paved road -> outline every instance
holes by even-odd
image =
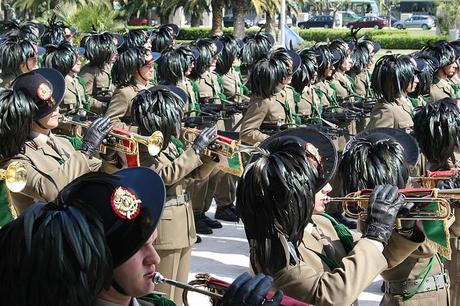
[[[213,235],[201,235],[202,239],[202,243],[194,245],[192,253],[192,263],[189,275],[189,279],[193,279],[196,273],[205,272],[210,273],[219,278],[230,282],[240,274],[248,270],[249,263],[248,250],[248,246],[242,223],[237,223],[223,222],[223,228],[214,230]],[[381,279],[379,276],[359,297],[360,306],[376,306],[378,305],[382,295],[380,291]],[[203,306],[203,297],[195,295],[190,297],[191,305],[198,305]],[[215,206],[213,205],[207,214],[211,217],[214,217]]]

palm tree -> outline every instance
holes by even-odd
[[[222,24],[223,26],[223,18],[224,0],[212,0],[211,4],[212,8],[212,28],[211,33],[214,35],[219,35],[223,33]]]

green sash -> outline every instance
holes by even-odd
[[[83,106],[85,110],[89,111],[91,106],[90,100],[85,87],[85,83],[84,79],[78,76],[76,77],[78,81],[83,88],[84,92],[84,100],[81,102],[83,102]]]
[[[149,302],[156,306],[176,306],[176,304],[172,301],[168,299],[165,297],[155,294],[150,294],[145,296],[144,296],[141,298],[140,299],[144,301]]]
[[[351,252],[354,247],[354,242],[353,237],[349,230],[348,229],[344,224],[340,223],[334,218],[326,213],[322,212],[320,215],[328,219],[332,224],[344,248],[347,254]]]
[[[416,279],[418,279],[422,278],[422,281],[419,286],[415,289],[411,291],[404,294],[403,297],[404,300],[407,300],[411,298],[419,292],[426,282],[426,280],[430,273],[432,269],[433,265],[436,255],[432,257],[427,265],[420,273],[417,277]]]
[[[190,80],[190,81],[192,85],[193,91],[195,94],[195,98],[196,96],[195,102],[193,106],[192,105],[190,106],[194,108],[189,110],[191,111],[194,110],[196,111],[200,111],[201,110],[199,100],[200,102],[200,97],[198,85],[196,81],[192,80]]]
[[[13,218],[9,205],[8,196],[8,191],[6,190],[6,186],[4,182],[5,181],[0,181],[0,228],[9,222],[14,219]]]

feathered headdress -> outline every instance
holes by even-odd
[[[192,51],[189,47],[185,45],[180,44],[178,45],[170,46],[163,50],[162,54],[158,61],[157,69],[159,80],[166,83],[171,84],[177,84],[180,80],[184,79],[186,71],[188,70],[194,60]]]
[[[48,24],[46,25],[45,26],[45,30],[42,36],[41,37],[41,45],[45,47],[49,46],[47,45],[52,45],[56,46],[66,41],[65,28],[66,28],[65,24],[61,21],[57,21],[57,16],[53,14],[53,16],[48,20]]]
[[[27,40],[21,38],[17,36],[11,36],[0,42],[0,59],[1,75],[16,75],[21,73],[20,68],[21,64],[26,64],[28,59],[37,55],[36,47],[33,43]]]
[[[298,70],[293,74],[292,78],[291,85],[298,93],[302,93],[305,87],[310,85],[311,83],[315,81],[314,78],[316,71],[316,56],[315,52],[311,49],[306,48],[298,52],[301,59],[301,64]]]
[[[245,75],[249,74],[252,67],[256,62],[265,57],[274,44],[274,39],[272,35],[268,33],[259,31],[258,33],[254,34],[248,34],[243,40],[244,44],[240,52],[241,66],[241,72]]]
[[[145,63],[146,56],[150,51],[143,47],[132,47],[121,53],[115,61],[111,73],[112,77],[115,85],[126,85],[130,83],[135,72],[139,70]]]
[[[219,55],[217,59],[216,68],[216,72],[222,75],[226,74],[232,67],[235,61],[238,57],[240,51],[240,47],[237,40],[233,36],[229,34],[225,34],[221,36],[220,35],[219,40],[223,43],[224,47],[222,51]]]
[[[56,46],[52,45],[48,45],[44,57],[44,66],[49,68],[53,68],[57,70],[65,77],[72,69],[78,59],[78,52],[71,44],[64,40],[60,45]]]
[[[84,36],[81,41],[81,47],[86,48],[85,55],[89,62],[93,65],[102,69],[104,66],[110,62],[114,54],[118,53],[117,52],[114,35],[108,32],[99,33],[91,34]]]

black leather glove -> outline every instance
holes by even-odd
[[[437,185],[437,188],[442,189],[451,189],[460,188],[460,172],[459,172],[455,174],[450,178],[446,180],[440,180]]]
[[[271,300],[264,300],[272,285],[273,279],[269,276],[262,274],[257,274],[254,278],[247,272],[245,272],[235,279],[235,280],[226,291],[223,298],[221,306],[229,306],[252,305],[256,306],[263,305],[275,306],[280,305],[283,295],[282,291],[277,290]]]
[[[82,140],[82,144],[81,151],[90,157],[92,157],[100,145],[111,129],[112,127],[111,123],[109,118],[104,117],[100,117],[91,124],[86,131],[85,135]]]
[[[195,140],[192,145],[192,147],[197,154],[201,154],[209,145],[216,141],[217,137],[217,132],[216,128],[212,127],[206,127],[208,128],[204,128]]]
[[[380,185],[375,188],[370,197],[364,231],[364,237],[379,241],[386,245],[394,227],[395,220],[404,202],[404,197],[398,191],[397,187],[390,185]]]

